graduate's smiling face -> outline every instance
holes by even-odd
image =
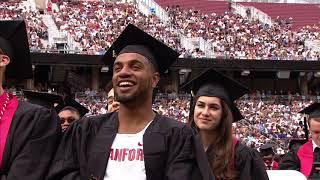
[[[197,100],[195,105],[194,112],[194,121],[199,130],[205,130],[203,131],[209,130],[213,130],[217,128],[220,123],[222,118],[223,113],[222,106],[220,98],[214,97],[200,96]]]
[[[320,146],[320,118],[311,118],[309,122],[309,126],[310,126],[309,128],[311,135],[313,141],[319,146]]]
[[[153,90],[156,86],[159,81],[160,77],[158,72],[155,72],[154,68],[149,60],[143,56],[137,53],[124,53],[119,55],[115,61],[113,71],[113,78],[112,78],[115,96],[116,99],[121,103],[132,102],[136,100],[144,100],[150,98],[152,98],[152,94]]]

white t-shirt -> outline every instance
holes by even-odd
[[[117,134],[112,144],[108,162],[105,175],[104,180],[122,180],[126,179],[135,180],[146,180],[146,175],[144,159],[143,144],[143,135],[145,131],[149,125],[152,121],[147,124],[147,125],[143,130],[135,134]]]

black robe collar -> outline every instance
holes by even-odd
[[[89,150],[90,154],[88,156],[89,179],[95,180],[96,179],[102,179],[104,178],[109,158],[110,150],[117,133],[119,124],[118,113],[114,113],[107,119],[100,119],[104,121],[101,129],[97,133],[92,143],[91,149]],[[147,128],[143,137],[144,160],[146,169],[146,173],[147,177],[160,172],[154,172],[155,166],[162,166],[164,162],[154,162],[155,158],[153,158],[154,153],[158,155],[164,154],[165,150],[165,140],[161,132],[161,128],[159,122],[158,124],[160,118],[162,117],[157,113],[154,119]],[[152,144],[152,146],[149,145]]]

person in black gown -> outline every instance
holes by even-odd
[[[9,93],[4,91],[2,83],[5,78],[7,79],[24,80],[22,79],[32,78],[32,71],[26,29],[24,21],[19,20],[13,21],[5,21],[0,21],[0,99],[0,180],[41,180],[45,179],[47,173],[52,159],[54,155],[61,133],[60,122],[55,110],[25,102],[19,101],[16,97]]]
[[[61,121],[61,126],[63,133],[70,125],[70,124],[81,119],[82,118],[89,112],[89,110],[74,99],[69,96],[65,96],[63,100],[63,103],[58,104],[55,108]]]
[[[190,89],[195,96],[193,99],[194,102],[191,108],[190,122],[191,126],[198,130],[209,160],[211,168],[215,178],[219,180],[233,179],[248,180],[264,180],[268,178],[262,158],[258,152],[240,143],[236,138],[232,136],[232,123],[233,123],[243,118],[233,101],[237,99],[248,92],[247,88],[235,81],[227,77],[211,68],[205,71],[190,81],[185,84],[182,88],[187,90]]]
[[[187,125],[158,114],[152,110],[152,101],[153,91],[160,79],[160,74],[165,73],[179,54],[133,25],[128,25],[118,38],[105,54],[104,60],[113,70],[113,86],[116,98],[120,103],[119,111],[97,116],[85,118],[72,124],[65,133],[55,157],[47,179],[51,180],[96,179],[103,180],[120,179],[175,180],[203,179],[210,179],[210,172],[206,170],[207,162],[204,152],[194,131]],[[197,174],[203,177],[194,176]]]

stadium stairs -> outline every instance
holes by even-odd
[[[47,14],[43,14],[45,15],[42,15],[42,20],[44,24],[48,27],[48,31],[49,43],[52,44],[54,43],[54,39],[52,38],[56,37],[59,37],[59,33],[60,34],[58,29],[53,19],[52,15]]]

